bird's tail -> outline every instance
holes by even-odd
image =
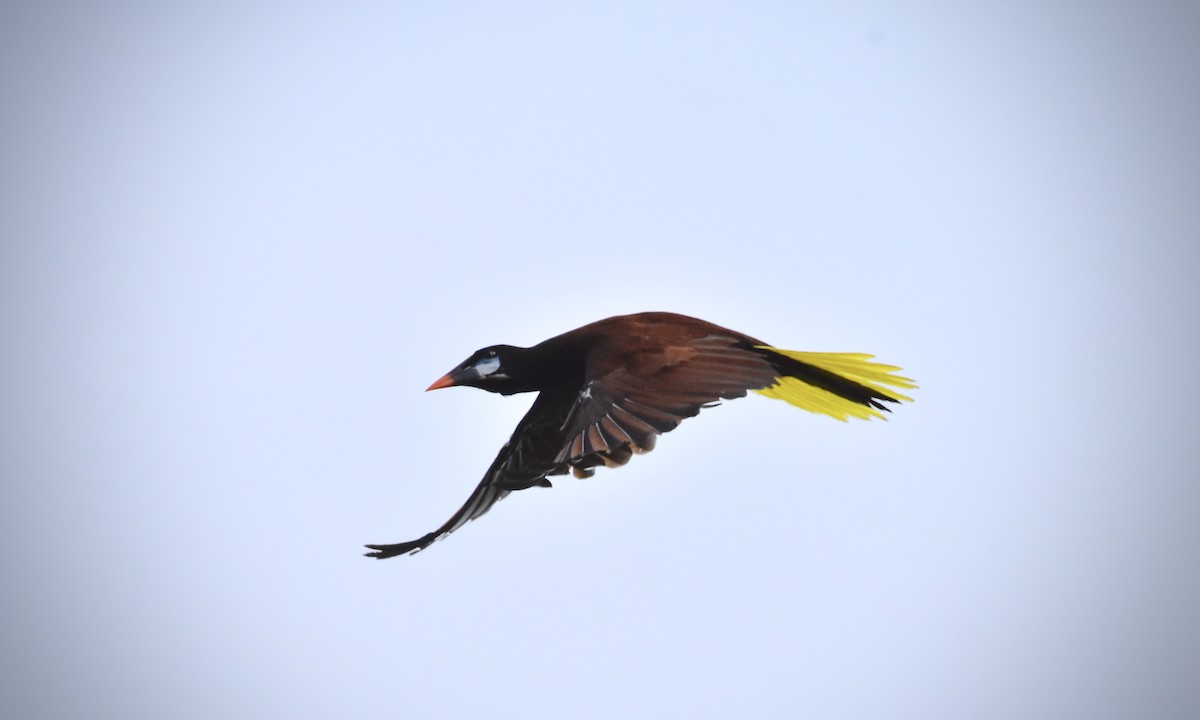
[[[891,388],[909,389],[918,387],[913,380],[892,373],[901,368],[869,361],[875,356],[858,353],[822,353],[785,350],[760,345],[757,350],[769,358],[778,372],[775,384],[754,391],[772,398],[779,399],[806,410],[845,421],[850,417],[865,419],[884,416],[880,411],[890,411],[882,402],[898,403],[913,400]]]

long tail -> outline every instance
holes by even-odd
[[[775,385],[754,391],[772,398],[780,399],[803,409],[844,421],[851,417],[866,419],[885,416],[879,411],[891,412],[882,402],[895,403],[913,400],[891,388],[911,389],[918,387],[913,380],[892,373],[901,368],[869,361],[875,356],[858,353],[820,353],[785,350],[759,345],[758,350],[768,357],[779,372]]]

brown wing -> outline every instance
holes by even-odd
[[[625,464],[634,453],[647,452],[653,448],[656,437],[675,428],[687,417],[691,417],[720,400],[744,397],[748,390],[766,387],[775,382],[777,372],[768,359],[740,338],[718,335],[683,340],[676,344],[641,344],[621,355],[619,362],[586,383],[578,395],[563,427],[564,442],[554,461],[569,464],[576,476],[587,477],[598,464],[612,467]]]
[[[519,424],[510,440],[505,444],[479,484],[462,507],[438,529],[418,539],[404,543],[365,546],[375,551],[365,555],[380,559],[417,552],[442,539],[467,523],[481,516],[512,491],[537,486],[550,487],[547,475],[561,475],[567,472],[567,463],[558,460],[556,456],[563,443],[563,426],[572,401],[572,395],[547,391],[540,394]]]

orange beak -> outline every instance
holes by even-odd
[[[433,390],[453,386],[457,383],[452,373],[447,373],[430,385],[426,390],[426,392]]]

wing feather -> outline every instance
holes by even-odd
[[[503,447],[482,479],[462,507],[438,529],[412,541],[402,543],[365,546],[374,551],[365,555],[381,559],[399,555],[415,553],[444,538],[470,521],[483,515],[512,491],[537,486],[549,486],[547,476],[565,474],[569,466],[556,458],[564,442],[563,425],[572,398],[561,393],[542,392],[517,427],[511,439]]]
[[[748,390],[769,386],[775,381],[775,371],[769,360],[740,338],[719,335],[701,338],[683,338],[676,344],[656,346],[639,355],[636,362],[618,364],[598,377],[591,378],[579,392],[563,426],[564,441],[555,459],[569,465],[579,474],[588,475],[592,466],[624,464],[634,452],[643,453],[653,448],[655,437],[676,428],[682,421],[721,400],[746,396]]]

